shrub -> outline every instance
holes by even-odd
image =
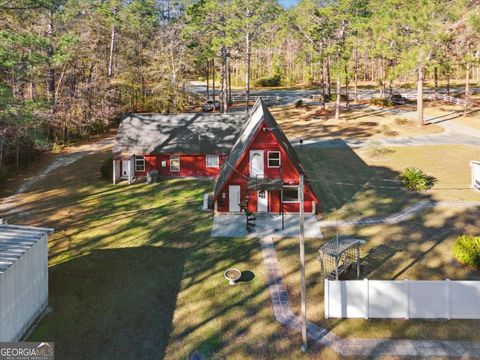
[[[337,98],[336,94],[331,94],[330,96],[326,95],[326,101],[330,101],[335,102]],[[340,94],[340,100],[341,102],[345,102],[347,99],[346,95],[344,94]]]
[[[433,186],[435,182],[435,178],[427,175],[421,170],[415,167],[406,168],[399,178],[402,184],[408,189],[414,191],[424,191],[429,189]]]
[[[385,107],[389,107],[394,105],[392,101],[388,99],[377,98],[373,98],[370,100],[370,104],[373,105]]]
[[[112,180],[113,172],[113,159],[114,158],[110,157],[109,158],[105,160],[103,164],[101,166],[100,171],[103,177],[108,180],[110,181]]]
[[[303,104],[303,100],[301,99],[297,99],[294,104],[296,108],[302,107]]]
[[[391,127],[385,124],[384,123],[381,127],[381,132],[386,135],[389,136],[394,136],[398,134],[399,133],[391,129]]]
[[[410,120],[403,118],[398,117],[394,119],[394,120],[395,125],[401,126],[405,126],[410,124]]]
[[[387,148],[381,145],[381,143],[377,141],[372,141],[368,143],[367,150],[367,155],[372,158],[382,157],[383,156],[393,152],[393,150]]]
[[[454,257],[462,263],[476,268],[480,268],[480,236],[464,235],[460,235],[456,240],[453,247]]]
[[[271,87],[280,86],[281,84],[281,76],[277,74],[277,75],[272,76],[270,77],[266,77],[258,79],[255,83],[256,86],[265,87]]]

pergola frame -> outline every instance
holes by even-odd
[[[337,234],[336,238],[329,240],[319,248],[319,259],[321,267],[321,272],[322,278],[331,278],[335,273],[335,280],[339,280],[340,273],[344,272],[354,263],[356,263],[357,271],[357,280],[360,276],[360,246],[366,242],[360,239],[345,237],[339,237]],[[327,264],[332,264],[333,259],[334,270],[327,268]]]

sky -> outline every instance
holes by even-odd
[[[279,0],[279,2],[282,6],[287,8],[288,7],[294,6],[297,2],[297,0]]]

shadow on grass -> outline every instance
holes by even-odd
[[[162,246],[158,247],[143,247],[94,250],[88,254],[51,267],[49,272],[50,302],[53,312],[45,317],[29,340],[34,341],[43,341],[47,339],[57,342],[56,355],[64,359],[97,358],[163,358],[172,328],[172,320],[185,262],[188,254],[187,250]]]
[[[419,201],[431,200],[430,195],[406,190],[398,180],[400,174],[386,167],[378,166],[371,166],[366,163],[341,139],[335,139],[334,141],[337,146],[333,148],[319,148],[315,144],[307,145],[297,149],[305,169],[309,181],[320,200],[326,218],[336,212],[335,217],[341,216],[343,219],[354,218],[378,217],[387,216]]]

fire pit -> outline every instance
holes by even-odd
[[[224,272],[224,277],[228,280],[230,285],[235,285],[236,281],[240,279],[241,275],[241,273],[239,270],[235,269],[228,269],[228,270]]]

